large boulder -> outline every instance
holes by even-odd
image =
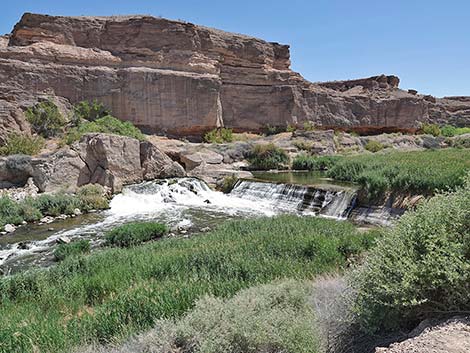
[[[0,188],[21,187],[25,185],[28,179],[32,174],[33,170],[31,162],[31,157],[23,155],[13,155],[8,157],[0,158]]]
[[[156,146],[150,142],[146,141],[140,143],[140,158],[144,180],[151,180],[159,178],[182,177],[186,175],[184,168],[178,163],[172,160]]]
[[[182,164],[184,163],[186,170],[189,171],[195,168],[204,163],[207,164],[221,164],[224,158],[222,155],[208,149],[203,148],[199,150],[192,152],[188,152],[180,156]]]
[[[112,192],[119,192],[124,185],[139,182],[143,180],[143,176],[140,159],[140,142],[133,138],[109,134],[86,134],[81,139],[79,145],[79,153],[81,158],[85,164],[85,168],[82,168],[78,179],[78,185],[84,185],[89,183],[102,185],[110,188]]]

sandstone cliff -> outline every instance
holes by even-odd
[[[145,131],[178,136],[198,135],[217,126],[224,126],[239,130],[259,131],[269,126],[283,126],[311,121],[318,126],[368,131],[411,130],[424,121],[447,122],[457,125],[470,125],[470,99],[463,97],[453,97],[442,99],[399,90],[397,77],[384,75],[365,79],[312,84],[290,69],[289,47],[242,35],[229,33],[184,22],[144,16],[92,17],[61,17],[25,13],[10,35],[0,37],[0,138],[6,129],[29,130],[21,111],[40,95],[54,95],[65,98],[72,103],[82,100],[98,99],[110,107],[116,117],[131,121]]]

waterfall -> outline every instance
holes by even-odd
[[[354,206],[356,195],[355,191],[348,189],[331,188],[292,184],[272,183],[248,180],[239,180],[229,195],[244,199],[260,202],[268,202],[271,207],[282,212],[289,212],[305,214],[312,214],[339,219],[346,219]]]

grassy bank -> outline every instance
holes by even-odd
[[[365,154],[350,156],[327,157],[299,156],[294,160],[293,169],[299,169],[318,170],[327,169],[327,176],[337,180],[353,182],[361,184],[371,198],[376,197],[387,191],[396,191],[420,194],[431,194],[438,190],[454,189],[458,186],[463,184],[463,177],[470,168],[470,149],[443,149],[437,150],[402,152],[392,151],[387,153],[377,154]]]
[[[241,289],[283,278],[304,279],[342,267],[349,260],[373,243],[374,233],[360,234],[350,223],[314,218],[298,218],[291,215],[270,219],[234,221],[225,224],[208,234],[186,240],[178,239],[169,239],[128,249],[114,248],[90,255],[67,258],[54,268],[21,274],[0,280],[0,352],[63,352],[73,346],[94,342],[109,342],[151,326],[159,319],[177,317],[192,307],[199,297],[208,294],[218,297],[230,297]]]

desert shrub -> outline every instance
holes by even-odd
[[[303,130],[308,131],[314,131],[315,129],[314,123],[310,121],[305,121],[303,125]]]
[[[13,155],[17,154],[30,155],[35,155],[41,151],[45,144],[44,139],[40,136],[31,136],[26,134],[14,133],[10,133],[7,137],[6,142],[4,146],[0,147],[0,155]]]
[[[311,142],[299,139],[297,139],[292,142],[292,143],[294,146],[300,150],[309,151],[311,150],[314,144]]]
[[[21,210],[18,203],[6,196],[2,196],[0,199],[0,227],[2,227],[6,224],[19,224],[24,220],[21,216]]]
[[[43,215],[37,206],[36,201],[35,199],[31,197],[27,197],[19,203],[20,212],[20,216],[24,221],[28,222],[32,222],[40,220],[43,216]]]
[[[252,169],[264,170],[275,169],[284,169],[286,164],[289,162],[289,158],[286,152],[282,148],[277,147],[273,144],[258,144],[254,145],[248,156],[248,160]]]
[[[102,118],[111,114],[110,110],[101,103],[96,100],[91,101],[93,102],[86,101],[82,101],[74,105],[73,110],[73,114],[72,121],[75,126],[81,125],[82,120],[90,121],[94,121],[98,119]]]
[[[286,127],[285,131],[288,132],[293,132],[297,130],[297,127],[296,126],[292,124],[288,124]]]
[[[162,224],[154,222],[133,222],[115,228],[106,234],[106,241],[108,245],[123,247],[128,247],[138,245],[144,242],[162,237],[167,231],[167,227]]]
[[[126,121],[122,121],[114,117],[108,115],[91,122],[84,122],[68,131],[65,137],[65,143],[70,144],[80,139],[83,134],[90,133],[107,133],[131,137],[140,140],[145,140],[145,137],[141,131],[130,122]]]
[[[76,208],[80,209],[81,203],[79,199],[73,195],[69,194],[61,193],[56,194],[43,194],[34,199],[34,203],[37,209],[44,215],[53,216],[57,216],[63,214],[69,215],[73,213]]]
[[[232,129],[222,128],[218,129],[214,129],[208,132],[204,135],[204,141],[210,143],[224,143],[231,142],[234,140],[233,133]]]
[[[312,171],[321,170],[327,170],[331,168],[341,157],[335,156],[312,156],[301,154],[294,158],[292,166],[293,170],[308,170]]]
[[[53,253],[56,261],[62,261],[66,258],[72,256],[80,255],[81,254],[88,253],[90,249],[90,242],[87,240],[77,240],[67,244],[61,244],[57,246]]]
[[[384,145],[381,143],[377,141],[373,140],[370,140],[366,143],[365,148],[365,149],[371,152],[375,153],[383,149],[384,149]]]
[[[318,352],[319,346],[318,338],[314,330],[314,316],[308,299],[311,294],[311,285],[299,281],[285,280],[285,281],[251,288],[240,291],[232,298],[226,300],[210,296],[205,297],[197,301],[195,307],[186,315],[178,321],[160,320],[152,330],[140,335],[119,348],[90,347],[85,352],[115,353],[151,351],[157,353],[171,352],[176,351],[200,353],[241,352],[301,353]]]
[[[435,136],[439,136],[441,135],[441,131],[440,127],[436,124],[423,124],[421,127],[421,132],[425,134],[429,134]]]
[[[408,329],[424,319],[444,313],[456,313],[470,310],[470,174],[464,186],[451,193],[440,194],[419,205],[416,211],[407,213],[401,218],[396,226],[387,232],[367,258],[366,263],[352,276],[352,283],[357,292],[356,309],[364,329],[374,332],[381,330]]]
[[[465,148],[470,149],[470,136],[466,135],[464,136],[458,136],[454,138],[452,142],[452,146],[456,148]]]
[[[109,201],[107,197],[104,189],[101,185],[97,184],[89,184],[79,188],[76,195],[80,203],[80,209],[86,211],[104,209],[109,208]]]
[[[235,175],[234,174],[230,176],[227,176],[224,178],[220,187],[220,190],[225,193],[230,193],[230,192],[238,181],[240,179]]]
[[[32,129],[37,133],[46,138],[55,136],[63,131],[66,121],[60,112],[57,106],[51,101],[47,100],[39,103],[32,107],[27,109],[25,113],[28,121],[31,125]]]

